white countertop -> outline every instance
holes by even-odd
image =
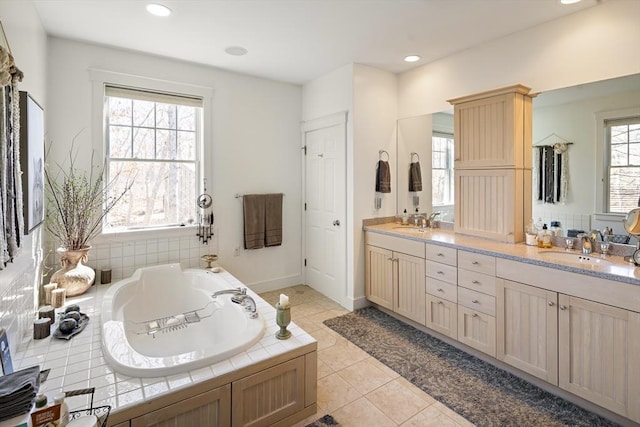
[[[582,264],[547,258],[541,253],[551,251],[558,251],[582,255],[578,250],[569,251],[560,247],[544,249],[522,243],[514,244],[501,242],[459,234],[449,230],[437,229],[418,229],[393,223],[384,223],[384,224],[365,226],[364,231],[380,233],[443,246],[466,250],[474,252],[557,269],[640,286],[640,267],[636,267],[619,256],[608,255],[604,257],[600,254],[595,253],[587,255],[592,258],[605,258],[606,262],[598,265]]]
[[[12,357],[15,370],[39,364],[41,369],[51,369],[48,379],[39,387],[48,397],[50,403],[58,392],[91,387],[95,387],[94,406],[110,405],[112,414],[122,408],[134,406],[163,394],[190,387],[195,384],[268,359],[315,342],[314,338],[293,322],[287,327],[292,333],[292,337],[286,340],[279,340],[274,336],[279,329],[275,322],[276,309],[250,291],[255,298],[258,312],[265,322],[266,327],[263,338],[252,347],[226,360],[198,369],[166,377],[148,378],[129,377],[116,372],[103,359],[100,309],[102,297],[110,285],[95,285],[90,288],[88,292],[80,296],[67,299],[67,305],[71,303],[79,304],[82,312],[88,315],[90,319],[89,323],[83,331],[69,340],[57,339],[52,336],[39,340],[30,340],[20,346],[18,351]],[[89,407],[89,396],[79,396],[66,399],[71,411]],[[224,274],[233,287],[246,286],[230,274],[224,271],[218,274]]]

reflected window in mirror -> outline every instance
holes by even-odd
[[[432,138],[432,202],[433,206],[441,206],[452,205],[454,202],[454,171],[453,167],[454,161],[454,144],[453,135],[434,132]]]
[[[605,176],[606,182],[605,188],[608,188],[607,212],[614,213],[626,213],[636,207],[640,206],[640,117],[629,117],[618,119],[610,119],[605,121],[605,142],[608,155],[605,159],[608,172]]]

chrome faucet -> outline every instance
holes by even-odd
[[[593,230],[588,233],[580,233],[577,237],[581,239],[582,245],[582,254],[590,254],[594,252],[596,243],[599,236],[602,241],[602,235],[599,230]]]
[[[249,311],[250,313],[249,317],[253,319],[258,317],[257,309],[255,301],[251,296],[244,294],[240,295],[235,295],[231,297],[231,301],[237,304],[239,304],[245,308],[245,310]]]
[[[217,291],[211,295],[213,299],[220,295],[229,294],[236,296],[246,295],[246,293],[247,289],[245,288],[237,287],[239,288]]]

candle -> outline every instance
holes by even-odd
[[[51,297],[51,305],[55,308],[59,308],[65,305],[65,301],[66,289],[62,288],[63,289],[56,289],[52,290]]]
[[[44,285],[45,297],[45,304],[49,305],[50,303],[51,305],[51,292],[55,289],[57,288],[57,283],[53,282]]]
[[[289,306],[289,298],[288,296],[284,294],[280,294],[280,297],[279,302],[280,306],[284,308]]]

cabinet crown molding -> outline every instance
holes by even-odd
[[[501,95],[511,94],[522,95],[526,95],[532,98],[538,94],[530,94],[531,88],[525,86],[520,84],[513,85],[474,94],[448,100],[446,101],[453,105]]]

